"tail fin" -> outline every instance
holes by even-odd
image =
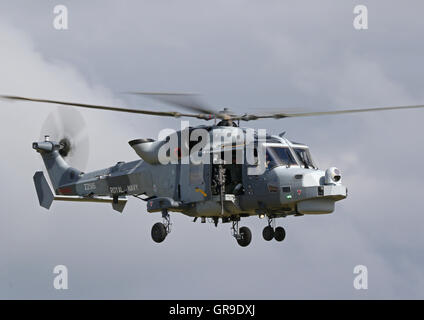
[[[60,186],[69,184],[77,181],[79,177],[82,172],[74,168],[70,167],[68,163],[64,160],[59,151],[64,147],[57,142],[49,141],[46,136],[46,140],[42,142],[34,142],[32,146],[35,150],[41,154],[51,182],[54,189],[56,193]]]

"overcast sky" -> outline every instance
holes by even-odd
[[[266,221],[253,217],[241,221],[252,229],[254,239],[248,248],[240,248],[231,236],[230,225],[194,224],[191,218],[173,213],[173,231],[161,245],[151,241],[150,227],[161,219],[158,214],[148,214],[142,201],[131,199],[122,215],[115,213],[108,204],[54,203],[49,211],[39,207],[32,181],[33,172],[42,168],[41,158],[31,148],[31,143],[38,139],[43,121],[55,107],[41,104],[12,103],[0,101],[2,156],[0,160],[2,179],[0,186],[0,298],[80,298],[183,299],[187,298],[244,299],[342,298],[353,299],[424,298],[423,213],[422,200],[423,127],[424,111],[418,110],[281,120],[264,120],[248,124],[275,133],[286,131],[288,138],[308,144],[320,168],[339,166],[350,196],[337,204],[333,215],[290,217],[276,221],[287,229],[287,237],[283,243],[263,241],[261,233]],[[423,1],[252,1],[1,1],[0,6],[0,93],[163,110],[171,108],[149,100],[124,96],[120,92],[133,90],[199,92],[215,108],[229,107],[236,112],[277,109],[323,110],[342,108],[423,104]],[[88,124],[91,148],[88,170],[109,166],[120,160],[128,161],[138,159],[126,141],[136,138],[156,138],[160,128],[179,128],[178,120],[95,111],[81,111]],[[53,267],[60,264],[67,265],[69,272],[69,291],[58,291],[53,288]],[[53,28],[53,9],[56,4],[65,4],[69,12],[69,30],[59,31]],[[353,7],[358,4],[368,5],[369,30],[358,31],[353,28]],[[368,290],[355,291],[353,268],[361,264],[369,268]]]

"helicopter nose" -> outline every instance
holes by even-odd
[[[286,168],[276,172],[279,178],[280,184],[280,206],[284,211],[293,212],[301,214],[321,214],[334,212],[334,203],[347,197],[347,188],[341,184],[341,174],[339,169],[332,167],[326,170],[296,169],[291,170]]]

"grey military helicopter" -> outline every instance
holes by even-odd
[[[58,134],[53,141],[47,131],[43,140],[34,142],[32,146],[42,157],[53,191],[42,171],[36,172],[33,178],[40,205],[49,210],[53,201],[76,201],[110,203],[114,210],[122,213],[130,195],[147,202],[147,212],[160,212],[163,220],[153,225],[151,232],[152,239],[158,243],[163,242],[171,230],[170,212],[178,212],[194,218],[195,223],[199,218],[203,224],[208,219],[217,226],[219,222],[231,224],[232,234],[241,247],[249,246],[252,237],[250,229],[245,226],[239,227],[239,222],[242,217],[258,216],[267,220],[262,237],[267,241],[273,240],[284,241],[286,233],[284,227],[276,226],[275,219],[282,217],[333,213],[335,202],[347,198],[347,188],[343,185],[341,171],[334,167],[321,171],[313,161],[307,145],[288,140],[284,135],[261,135],[255,131],[250,141],[244,140],[240,143],[237,139],[240,135],[246,134],[249,129],[240,127],[240,121],[341,114],[389,110],[423,108],[424,105],[369,108],[318,112],[292,113],[283,112],[263,114],[234,114],[227,109],[218,112],[202,103],[192,95],[184,94],[135,92],[189,110],[193,113],[186,113],[135,109],[13,96],[0,96],[7,100],[38,102],[65,106],[178,118],[183,117],[214,121],[214,124],[187,128],[157,140],[146,138],[129,141],[130,145],[141,159],[129,162],[119,162],[108,168],[86,173],[79,168],[71,166],[67,161],[78,146],[69,134]],[[193,153],[211,161],[195,163],[189,157],[197,142],[206,138],[189,139],[185,138],[200,129],[207,133],[208,141]],[[178,148],[166,150],[165,154],[171,161],[165,164],[160,160],[161,149],[172,140],[178,141]],[[240,151],[249,151],[254,156],[250,162],[237,161]],[[249,174],[249,170],[254,170],[262,166],[263,170],[256,174]],[[226,136],[226,141],[211,138]],[[52,122],[47,118],[47,124]]]

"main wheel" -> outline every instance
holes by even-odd
[[[239,229],[240,239],[237,239],[238,244],[243,247],[245,247],[249,245],[251,241],[252,235],[250,229],[247,227],[242,227]]]
[[[266,241],[270,241],[271,240],[274,238],[274,229],[270,226],[268,226],[263,229],[263,237]]]
[[[165,225],[163,223],[157,222],[159,223],[154,224],[151,231],[152,240],[158,243],[159,243],[163,242],[166,237],[167,234]]]
[[[278,241],[283,241],[285,239],[286,233],[284,228],[282,227],[277,227],[275,230],[274,234],[274,238]]]

